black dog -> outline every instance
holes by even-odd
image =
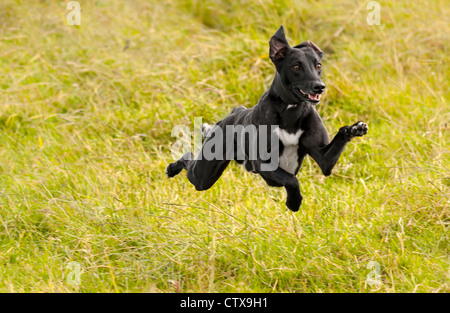
[[[188,179],[194,185],[197,190],[207,190],[216,182],[232,159],[244,164],[245,168],[249,171],[260,174],[269,185],[279,187],[284,186],[287,192],[286,206],[293,211],[298,211],[302,201],[299,185],[296,175],[306,154],[310,155],[318,164],[326,177],[330,174],[346,145],[353,137],[366,135],[368,128],[364,122],[358,122],[351,126],[342,127],[331,142],[322,120],[314,106],[320,102],[320,97],[326,87],[320,78],[322,69],[321,62],[324,53],[311,41],[304,42],[294,47],[290,47],[285,36],[282,25],[270,40],[270,51],[269,55],[277,70],[274,80],[268,91],[264,93],[255,107],[251,108],[240,107],[236,108],[224,119],[216,124],[214,128],[223,130],[229,125],[257,126],[266,125],[279,125],[275,130],[278,140],[278,166],[273,170],[262,170],[262,166],[265,162],[260,156],[255,159],[249,158],[249,145],[245,144],[244,160],[238,158],[236,153],[230,158],[225,158],[209,160],[198,156],[194,161],[191,153],[187,153],[179,160],[168,165],[166,172],[169,178],[178,174],[183,168],[187,170]],[[203,128],[204,137],[210,136],[205,140],[201,153],[210,140],[217,137],[211,135],[212,127],[206,124]],[[223,135],[224,145],[231,142],[236,152],[236,138]],[[267,147],[271,144],[269,136]]]

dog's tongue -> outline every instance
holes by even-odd
[[[319,100],[320,96],[319,94],[308,94],[308,95],[311,100],[315,100],[315,101]]]

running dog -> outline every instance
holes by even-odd
[[[219,178],[232,159],[244,164],[247,171],[260,174],[269,186],[280,187],[285,187],[287,194],[286,206],[294,212],[299,210],[302,200],[298,181],[296,177],[305,156],[309,155],[316,161],[325,176],[329,176],[345,147],[352,138],[365,135],[368,131],[368,127],[366,123],[360,121],[351,126],[342,126],[330,143],[329,136],[321,118],[315,108],[320,101],[321,96],[325,89],[325,84],[321,81],[322,66],[320,62],[323,56],[321,49],[311,41],[307,41],[293,47],[289,45],[282,25],[269,41],[269,56],[276,69],[275,77],[270,87],[260,98],[257,105],[251,108],[237,107],[225,118],[212,126],[204,124],[202,128],[204,136],[207,137],[198,156],[194,160],[192,153],[186,153],[181,159],[168,165],[166,171],[167,177],[173,177],[186,168],[189,181],[200,191],[209,189]],[[250,158],[248,141],[243,148],[244,161],[237,157],[238,149],[235,136],[226,136],[225,127],[240,125],[244,127],[253,125],[259,127],[263,125],[269,126],[276,126],[274,132],[278,141],[277,158],[279,164],[272,170],[264,170],[262,165],[266,163],[261,157]],[[224,143],[231,143],[235,152],[230,159],[225,157],[214,159],[200,157],[209,140],[217,139],[217,136],[211,136],[213,129],[223,130],[221,137]],[[267,144],[267,150],[270,150],[272,137],[268,136]]]

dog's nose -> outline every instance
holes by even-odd
[[[315,84],[313,88],[313,91],[317,93],[323,93],[323,92],[325,88],[325,84],[322,82]]]

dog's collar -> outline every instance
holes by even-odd
[[[294,108],[299,104],[288,104],[286,110],[288,110],[292,108]]]

